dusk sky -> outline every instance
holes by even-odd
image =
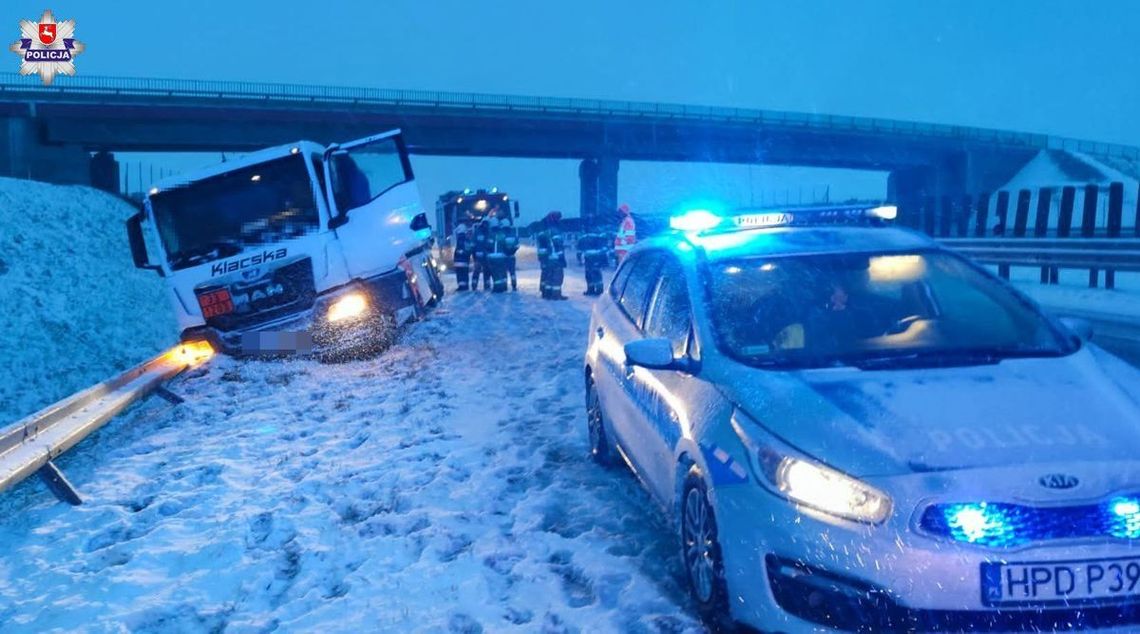
[[[1013,129],[1140,145],[1140,123],[1135,115],[1140,98],[1140,3],[1012,1],[926,2],[620,2],[591,0],[559,3],[454,1],[298,2],[255,0],[240,2],[118,0],[114,3],[17,1],[4,3],[12,41],[18,36],[17,20],[37,18],[49,6],[58,19],[77,19],[77,37],[89,47],[76,63],[80,74],[283,82],[659,101],[858,115]],[[763,167],[641,164],[622,164],[619,197],[639,211],[668,211],[696,191],[745,205],[776,193],[808,196],[830,185],[832,197],[883,195],[884,175]],[[515,194],[530,217],[552,207],[577,212],[577,162],[430,158],[415,160],[428,204],[445,188],[496,185]],[[165,161],[171,167],[216,160],[213,156]]]

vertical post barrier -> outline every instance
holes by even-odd
[[[922,200],[922,231],[930,236],[935,236],[935,215],[938,199],[932,196],[924,196]]]
[[[950,237],[954,219],[957,209],[952,197],[948,196],[942,196],[940,200],[938,222],[939,237]]]
[[[971,218],[972,202],[972,196],[966,195],[961,198],[955,217],[955,235],[958,237],[967,237],[969,233],[969,223]]]
[[[1000,236],[1006,234],[1006,221],[1008,216],[1009,200],[1009,191],[998,191],[997,207],[995,211],[996,217],[996,223],[993,231],[994,235]],[[1008,264],[999,264],[998,269],[998,275],[1004,279],[1008,280],[1010,276],[1010,268]]]
[[[1075,192],[1076,188],[1073,186],[1064,186],[1062,192],[1057,229],[1057,237],[1064,238],[1069,237],[1071,233],[1072,224],[1075,200]]]
[[[1122,230],[1123,198],[1123,182],[1112,182],[1109,187],[1107,230],[1107,238],[1119,238]],[[1115,269],[1105,269],[1105,289],[1115,289]]]
[[[1138,187],[1137,199],[1136,212],[1134,222],[1134,234],[1136,237],[1140,237],[1140,187]]]
[[[1032,192],[1026,188],[1019,191],[1018,196],[1013,229],[1013,237],[1025,237],[1027,228],[1029,211]]]
[[[988,229],[990,193],[982,193],[975,202],[976,215],[974,233],[974,237],[985,237]]]
[[[1093,237],[1095,233],[1096,214],[1099,192],[1099,186],[1095,184],[1088,184],[1085,188],[1085,196],[1083,208],[1081,230],[1081,236],[1086,238]],[[1089,269],[1089,287],[1094,288],[1098,287],[1099,271],[1095,268]]]
[[[1052,189],[1047,187],[1043,187],[1039,189],[1034,224],[1033,236],[1039,238],[1045,237],[1047,234],[1051,207]],[[1055,267],[1047,266],[1041,268],[1040,275],[1040,282],[1043,284],[1049,284],[1055,275]]]

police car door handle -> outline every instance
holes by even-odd
[[[605,333],[604,329],[602,327],[598,327],[596,330],[596,335],[598,339],[600,339],[604,337]]]

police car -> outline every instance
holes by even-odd
[[[593,310],[584,370],[591,453],[597,462],[627,464],[676,522],[690,592],[704,617],[776,631],[1008,631],[1105,627],[1136,631],[1140,616],[1140,372],[1090,343],[1087,324],[1056,321],[1002,280],[920,234],[887,226],[896,208],[848,206],[720,216],[701,209],[673,219],[676,232],[644,242],[625,260]]]

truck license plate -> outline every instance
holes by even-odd
[[[1140,557],[1050,562],[986,562],[981,564],[981,590],[983,603],[990,607],[1017,605],[1027,606],[1066,605],[1085,602],[1111,603],[1130,600],[1140,596]]]
[[[234,311],[234,304],[229,290],[224,288],[198,295],[198,299],[204,319],[209,319],[216,316],[230,313]]]

